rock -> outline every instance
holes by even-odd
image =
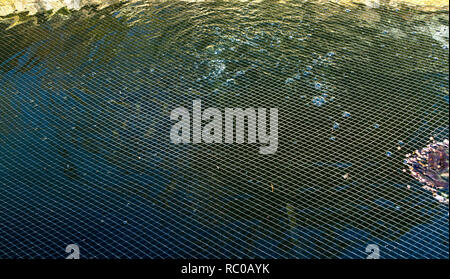
[[[449,142],[446,138],[446,140],[439,142],[434,141],[422,149],[410,154],[409,153],[404,162],[409,168],[412,176],[424,185],[424,189],[432,192],[434,197],[440,201],[448,204],[449,174]]]
[[[31,15],[49,10],[57,10],[64,7],[71,9],[79,9],[86,5],[100,4],[105,6],[122,1],[127,1],[125,0],[0,0],[0,16],[6,16],[15,13],[27,12]],[[322,3],[333,2],[345,5],[365,4],[370,8],[376,8],[385,3],[395,7],[401,4],[418,7],[420,9],[428,11],[448,9],[449,5],[448,0],[315,0]],[[191,2],[200,1],[202,0],[181,0]],[[280,0],[280,4],[284,3]]]
[[[0,16],[5,16],[16,13],[27,12],[31,15],[41,12],[52,10],[57,10],[65,7],[69,9],[79,9],[86,5],[100,5],[98,4],[106,5],[113,4],[124,0],[0,0]]]

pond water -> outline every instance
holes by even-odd
[[[21,23],[11,27],[12,19],[0,21],[0,258],[64,258],[66,245],[79,244],[81,258],[367,258],[366,247],[371,244],[379,245],[381,258],[448,258],[449,244],[448,206],[437,202],[404,168],[404,155],[426,146],[431,136],[441,141],[449,137],[449,81],[448,16],[446,12],[423,13],[409,8],[350,6],[299,1],[223,2],[144,1],[111,6],[100,10],[90,6],[79,11],[20,17]],[[170,112],[181,105],[191,109],[193,99],[201,99],[204,108],[249,107],[279,108],[279,146],[274,155],[259,155],[259,144],[209,145],[205,144],[175,145],[170,143]]]

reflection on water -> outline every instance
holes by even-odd
[[[424,145],[432,134],[438,141],[448,137],[448,15],[444,13],[422,13],[408,9],[392,10],[385,8],[371,9],[361,6],[350,9],[334,4],[318,4],[295,1],[283,4],[230,2],[194,3],[171,1],[163,3],[145,1],[113,6],[97,11],[93,7],[70,13],[31,17],[24,23],[8,29],[8,22],[0,27],[0,137],[1,257],[64,257],[65,247],[71,243],[80,243],[82,257],[235,257],[366,258],[365,247],[369,244],[379,244],[381,257],[448,257],[448,207],[438,203],[407,173],[402,172],[404,155]],[[194,98],[200,98],[204,107],[277,107],[279,111],[279,145],[277,153],[271,156],[258,155],[258,145],[169,145],[170,111],[179,106],[190,107]]]

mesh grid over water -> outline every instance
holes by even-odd
[[[67,244],[78,243],[83,258],[365,258],[367,244],[379,245],[381,258],[449,258],[448,206],[438,202],[404,168],[404,155],[426,146],[431,136],[440,141],[449,137],[448,12],[424,13],[405,7],[400,8],[353,6],[296,1],[280,4],[269,0],[259,3],[234,1],[222,2],[143,1],[112,6],[99,10],[91,6],[78,11],[20,17],[23,23],[9,28],[9,20],[0,23],[0,258],[65,258]],[[193,99],[201,99],[203,108],[265,107],[279,109],[279,147],[274,155],[258,155],[259,144],[200,144],[170,145],[170,111],[181,106],[191,109]]]

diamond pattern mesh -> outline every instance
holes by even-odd
[[[77,11],[2,19],[0,34],[0,258],[64,258],[66,245],[79,244],[81,258],[365,258],[367,244],[379,245],[381,258],[448,258],[448,206],[438,202],[403,168],[404,155],[427,145],[430,135],[441,141],[449,135],[448,13],[425,13],[404,7],[396,10],[386,7],[346,6],[299,1],[285,3],[219,2],[144,1],[111,6],[101,10],[91,7]],[[191,109],[193,99],[201,99],[203,107],[229,108],[263,107],[279,109],[279,147],[274,155],[258,155],[259,144],[170,144],[170,111],[181,106]],[[22,23],[8,28],[17,19]]]

